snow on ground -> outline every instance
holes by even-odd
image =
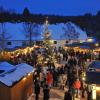
[[[29,73],[33,72],[34,71],[33,67],[25,63],[20,63],[22,64],[19,64],[13,67],[17,68],[13,71],[5,74],[6,75],[0,76],[0,81],[6,85],[8,86],[12,86],[14,84],[12,83],[18,82],[18,81]]]

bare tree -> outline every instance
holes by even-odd
[[[64,32],[65,33],[60,36],[63,38],[65,38],[69,40],[77,40],[79,38],[79,34],[80,33],[76,32],[75,27],[71,24],[73,23],[69,22],[68,23],[67,22],[63,28]]]
[[[29,40],[29,45],[32,46],[32,38],[35,37],[36,38],[41,35],[39,31],[39,25],[31,22],[29,23],[30,22],[25,22],[24,24],[23,22],[23,27],[26,38]]]
[[[6,41],[12,37],[10,35],[7,31],[7,29],[5,23],[0,23],[0,48],[3,50],[5,50],[6,46]]]

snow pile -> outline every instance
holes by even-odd
[[[32,66],[29,65],[25,63],[22,63],[15,66],[16,69],[13,71],[9,73],[7,73],[3,76],[0,76],[0,81],[6,85],[8,86],[12,86],[15,82],[19,82],[18,81],[29,73],[32,73],[30,72],[34,71]]]

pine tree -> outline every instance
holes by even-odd
[[[49,23],[48,22],[48,18],[46,18],[45,24],[44,35],[44,39],[43,43],[45,50],[45,58],[44,56],[45,61],[50,63],[54,63],[55,58],[54,60],[54,54],[53,41],[51,38],[51,34],[48,28]]]
[[[48,18],[46,18],[44,31],[43,38],[44,36],[43,44],[44,54],[43,54],[43,59],[42,63],[49,64],[47,63],[52,64],[56,61],[55,56],[53,44],[53,40],[51,38],[51,34],[48,28],[49,23],[48,22]],[[38,62],[40,58],[41,59],[42,57],[42,56],[40,57],[39,56]]]

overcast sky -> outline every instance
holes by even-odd
[[[51,14],[66,15],[82,15],[82,14],[90,12],[90,13],[95,14],[96,14],[99,9],[100,11],[100,0],[0,0],[0,6],[2,6],[7,9],[15,9],[16,11],[21,13],[26,6],[30,11],[30,12],[38,14],[40,13],[45,14]]]

